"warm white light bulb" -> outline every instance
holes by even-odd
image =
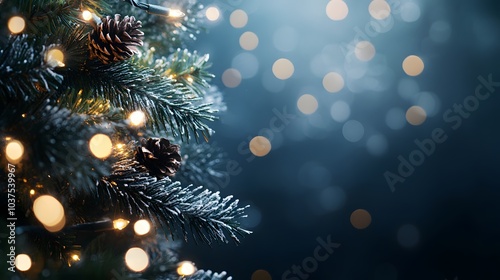
[[[20,254],[16,256],[15,263],[16,268],[21,271],[26,271],[30,269],[32,264],[31,258],[28,255],[24,254]]]
[[[6,145],[5,149],[5,153],[8,160],[12,163],[18,163],[22,158],[24,154],[24,148],[23,144],[19,141],[17,140],[12,140]]]
[[[113,222],[113,226],[115,229],[122,230],[129,224],[129,221],[121,218],[119,219],[115,219]]]
[[[151,228],[150,224],[147,220],[143,219],[139,220],[134,224],[134,230],[137,235],[143,235],[148,234]]]
[[[64,55],[63,51],[57,48],[53,48],[48,50],[45,56],[45,60],[47,64],[48,64],[52,67],[63,67],[65,66],[64,61]]]
[[[87,10],[82,11],[82,15],[81,13],[83,19],[86,21],[90,21],[93,17],[91,12]]]
[[[149,257],[147,253],[142,249],[137,247],[135,247],[128,250],[125,256],[125,261],[128,268],[133,271],[138,272],[142,271],[148,267],[149,263]]]
[[[177,273],[182,276],[188,276],[194,274],[196,271],[197,270],[193,263],[189,261],[184,261],[178,264]]]
[[[168,15],[168,17],[179,18],[181,18],[185,16],[185,14],[181,11],[177,9],[171,9]]]
[[[22,32],[25,28],[26,24],[24,18],[23,18],[19,16],[14,16],[10,18],[7,24],[9,31],[14,34],[18,34]]]
[[[128,119],[129,119],[131,125],[137,127],[143,126],[144,125],[146,121],[146,117],[144,113],[144,112],[137,110],[139,111],[135,111],[130,114]]]
[[[113,146],[110,137],[104,134],[96,134],[90,139],[89,144],[89,148],[93,155],[98,158],[103,159],[104,159],[111,155]]]
[[[61,203],[55,198],[49,195],[43,195],[35,199],[33,203],[33,212],[38,220],[45,226],[51,228],[60,225],[62,221],[65,221],[64,213],[64,209]]]

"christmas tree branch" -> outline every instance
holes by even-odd
[[[95,182],[101,177],[108,174],[111,166],[109,162],[98,159],[91,155],[88,145],[89,138],[98,133],[111,133],[111,130],[100,125],[91,126],[86,123],[87,119],[84,115],[73,114],[69,110],[60,108],[49,103],[43,103],[38,110],[33,103],[28,103],[23,106],[18,105],[13,108],[7,107],[0,107],[0,130],[4,136],[20,141],[25,148],[25,158],[29,158],[29,161],[25,161],[22,171],[25,178],[48,178],[67,182],[72,186],[72,190],[79,192],[87,192],[95,189]]]
[[[227,242],[226,231],[235,242],[239,243],[238,237],[251,233],[239,227],[238,218],[245,217],[244,212],[245,207],[238,207],[238,200],[230,202],[232,198],[231,196],[221,199],[219,193],[214,193],[208,190],[201,191],[201,187],[192,189],[188,187],[181,187],[179,182],[172,182],[168,177],[158,181],[149,175],[146,169],[135,160],[124,159],[116,163],[110,176],[101,180],[98,187],[98,195],[105,204],[114,204],[124,212],[132,216],[147,216],[152,220],[156,221],[173,236],[180,230],[186,240],[189,228],[195,238],[199,238],[203,242],[210,244],[214,241]]]
[[[134,15],[134,17],[142,22],[142,26],[141,30],[148,35],[148,47],[154,47],[160,55],[167,56],[175,51],[179,48],[185,48],[188,41],[193,41],[203,28],[204,16],[202,12],[204,6],[195,0],[176,0],[168,1],[166,5],[171,9],[177,9],[186,15],[183,17],[173,17],[167,18],[160,16],[148,14],[144,11],[130,5],[124,4],[123,0],[115,0],[112,10],[119,11],[123,15]],[[155,0],[151,0],[146,3],[161,5],[165,5],[162,1]]]
[[[208,82],[215,76],[206,70],[212,65],[208,62],[209,56],[207,55],[200,56],[196,51],[192,53],[186,50],[181,50],[179,49],[167,58],[163,57],[153,62],[149,63],[158,74],[167,76],[176,82],[176,85],[189,89],[189,94],[192,96],[203,96],[205,92],[210,86]]]
[[[42,36],[53,32],[62,26],[68,28],[74,28],[76,23],[84,24],[83,20],[79,18],[82,10],[89,10],[97,13],[110,11],[110,6],[106,0],[67,0],[63,1],[45,0],[19,0],[17,1],[3,1],[1,10],[7,13],[0,12],[2,19],[6,19],[12,10],[19,14],[23,14],[28,21],[27,28],[27,33],[36,34]]]
[[[179,172],[176,173],[175,179],[185,183],[190,182],[194,184],[202,184],[209,189],[216,190],[222,186],[217,182],[223,182],[223,180],[229,176],[224,170],[223,165],[225,162],[226,156],[222,149],[216,146],[212,142],[211,144],[207,143],[192,143],[181,146],[182,150],[183,160]]]
[[[157,75],[150,69],[138,67],[125,62],[108,65],[104,65],[96,61],[89,61],[85,68],[78,71],[67,71],[64,86],[68,89],[74,88],[82,89],[81,98],[85,99],[103,98],[110,101],[111,106],[121,108],[128,112],[139,110],[145,112],[152,127],[158,130],[168,130],[186,140],[190,138],[190,131],[197,139],[200,133],[205,139],[211,135],[211,129],[203,122],[214,120],[213,112],[208,105],[193,106],[192,102],[197,99],[189,100],[171,84],[168,78]],[[88,81],[92,81],[91,85]]]
[[[198,271],[193,274],[193,275],[186,277],[182,279],[191,280],[231,280],[232,278],[233,277],[228,277],[226,272],[224,271],[220,273],[213,272],[209,270],[198,270]]]
[[[43,56],[45,48],[39,40],[27,35],[13,36],[0,50],[0,81],[0,99],[6,103],[10,103],[14,100],[27,100],[41,98],[48,90],[53,91],[62,83],[63,79],[62,75],[56,73],[51,65],[46,63]]]

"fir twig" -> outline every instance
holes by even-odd
[[[224,271],[220,273],[213,272],[210,270],[199,270],[192,275],[191,276],[182,278],[182,279],[189,280],[230,280],[233,278],[229,276],[228,277],[226,272]]]
[[[67,90],[74,88],[82,89],[81,98],[85,99],[103,98],[110,101],[111,106],[121,108],[128,112],[142,109],[148,117],[148,121],[156,130],[170,130],[174,136],[179,135],[182,139],[189,140],[191,131],[197,140],[200,133],[207,140],[212,130],[203,122],[214,120],[213,112],[207,104],[194,106],[192,103],[198,99],[186,100],[185,95],[172,85],[167,77],[155,75],[154,70],[135,66],[126,62],[119,63],[112,65],[104,65],[96,61],[90,61],[85,68],[78,71],[69,71],[65,74],[66,79],[64,85]],[[91,85],[87,81],[92,81]]]
[[[101,177],[109,174],[110,166],[109,162],[98,159],[91,155],[88,145],[90,138],[97,133],[108,133],[112,131],[100,125],[91,126],[86,123],[86,117],[82,115],[72,114],[69,110],[60,108],[47,103],[37,111],[33,103],[28,103],[23,106],[19,106],[12,108],[0,107],[0,129],[5,135],[22,142],[25,148],[26,159],[22,171],[24,176],[29,179],[35,177],[45,178],[49,177],[53,180],[59,180],[67,182],[71,185],[71,189],[77,192],[92,192],[95,188],[95,182]]]
[[[221,199],[218,192],[214,193],[208,190],[203,190],[199,187],[191,190],[191,186],[182,187],[179,182],[172,182],[168,177],[158,181],[149,175],[144,167],[134,160],[125,159],[114,164],[112,175],[101,180],[98,187],[100,199],[106,204],[112,204],[132,216],[147,216],[152,220],[157,221],[173,238],[179,230],[187,241],[188,231],[196,238],[210,245],[214,241],[227,242],[226,231],[236,243],[240,243],[237,237],[252,233],[240,227],[237,219],[245,217],[244,212],[245,207],[238,207],[238,199],[231,202],[232,196]]]
[[[63,77],[55,72],[52,67],[45,62],[43,55],[46,49],[39,40],[27,35],[13,36],[10,41],[0,50],[0,98],[4,103],[11,103],[12,99],[21,100],[33,100],[45,95],[47,91],[55,90],[63,81]]]

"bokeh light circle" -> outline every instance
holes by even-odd
[[[304,94],[298,99],[297,104],[299,110],[303,113],[307,115],[313,114],[317,110],[319,105],[317,99],[313,96],[309,94]]]
[[[357,229],[365,229],[369,227],[372,221],[372,219],[371,215],[367,210],[363,209],[358,209],[353,212],[352,213],[350,217],[350,221],[353,227]]]
[[[347,5],[344,1],[338,0],[333,0],[329,1],[326,7],[326,13],[327,15],[331,20],[338,21],[342,20],[346,18],[349,12],[349,9]]]

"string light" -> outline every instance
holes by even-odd
[[[20,254],[16,256],[15,263],[16,268],[21,271],[26,271],[30,269],[32,264],[31,258],[26,254]]]
[[[14,16],[10,18],[7,25],[10,32],[14,34],[18,34],[22,32],[25,28],[26,24],[24,18],[23,18],[19,16]]]
[[[139,220],[134,224],[134,230],[137,235],[144,235],[150,232],[151,227],[149,222],[147,220],[143,219]]]
[[[197,269],[193,263],[189,261],[182,261],[184,262],[180,262],[177,269],[177,273],[181,276],[187,276],[191,275],[195,273]]]
[[[90,21],[93,17],[92,13],[90,11],[86,10],[82,11],[82,15],[81,13],[83,19],[86,21]]]
[[[64,209],[61,203],[55,198],[49,195],[43,195],[35,199],[33,203],[33,211],[36,218],[50,231],[54,232],[59,230],[63,227],[65,222],[65,218]],[[62,227],[60,226],[62,222]]]
[[[140,127],[145,125],[146,119],[144,112],[137,110],[139,111],[135,111],[130,114],[128,119],[129,119],[131,125],[135,127]]]
[[[173,9],[157,5],[140,2],[136,0],[128,0],[127,2],[132,5],[136,7],[146,11],[147,13],[162,16],[169,18],[181,18],[185,16],[185,14],[181,11],[177,9]]]
[[[20,141],[16,140],[10,140],[8,144],[6,145],[5,152],[7,159],[12,163],[18,163],[22,158],[24,154],[24,146]]]
[[[63,51],[57,48],[52,48],[48,50],[45,56],[45,61],[49,66],[54,67],[63,67],[65,66],[64,61],[64,55]]]
[[[34,195],[35,194],[35,190],[33,189],[31,189],[29,193],[31,194],[29,195]]]
[[[148,267],[149,263],[149,257],[147,253],[142,249],[137,247],[134,247],[129,249],[126,253],[125,258],[125,262],[128,268],[133,271],[138,272],[142,271]]]
[[[89,143],[89,147],[92,154],[96,157],[102,159],[104,159],[111,155],[113,145],[111,140],[110,137],[104,134],[96,134],[90,139]]]
[[[185,15],[181,10],[175,9],[170,9],[170,13],[169,11],[168,17],[175,18],[181,18],[185,16]]]
[[[117,219],[116,218],[113,222],[113,226],[115,228],[113,229],[122,230],[127,227],[127,226],[129,223],[129,221],[121,218]]]

